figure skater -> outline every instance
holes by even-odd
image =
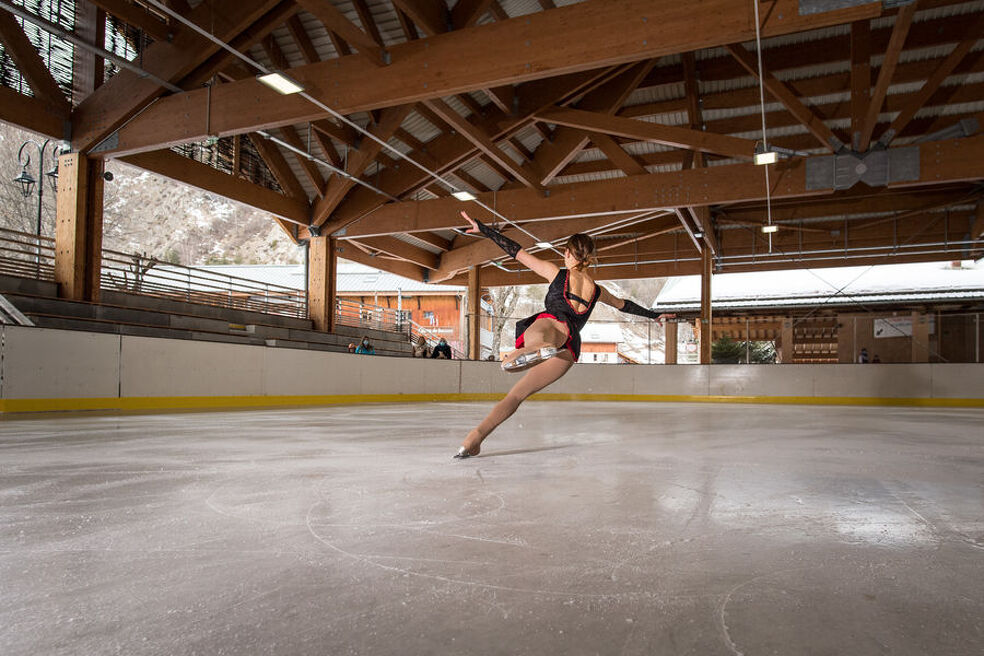
[[[561,378],[578,359],[581,347],[580,332],[599,301],[626,313],[659,320],[674,315],[660,315],[629,300],[619,299],[595,283],[587,270],[594,260],[594,243],[589,235],[576,234],[569,238],[564,250],[564,269],[530,254],[521,248],[518,243],[491,227],[473,219],[462,210],[461,215],[471,224],[466,234],[481,234],[493,241],[509,255],[550,283],[545,300],[545,311],[517,322],[516,329],[516,349],[503,358],[501,367],[510,373],[530,369],[477,427],[468,433],[455,458],[466,458],[479,455],[481,443],[491,432],[514,413],[525,399]]]

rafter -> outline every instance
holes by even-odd
[[[11,89],[0,86],[0,115],[4,120],[29,130],[57,139],[68,138],[65,129],[69,115],[67,109],[60,111],[39,99],[23,95]]]
[[[447,8],[443,0],[392,0],[394,6],[403,12],[428,35],[440,34],[447,31],[449,19]]]
[[[568,73],[750,39],[754,32],[749,21],[750,7],[732,0],[706,0],[700,12],[672,0],[625,0],[616,4],[606,0],[587,0],[582,3],[392,46],[392,64],[377,68],[362,57],[350,57],[293,68],[287,73],[303,84],[320,89],[323,80],[331,80],[330,87],[319,90],[320,98],[336,111],[345,114]],[[143,149],[202,138],[201,117],[210,106],[212,131],[223,136],[321,119],[328,114],[299,96],[283,96],[271,103],[272,96],[252,79],[228,84],[209,97],[205,91],[191,91],[162,99],[127,126],[127,132],[155,141]],[[817,28],[880,15],[881,7],[875,3],[800,17],[796,0],[774,0],[762,30],[765,37]],[[129,152],[121,130],[117,152]],[[659,20],[638,21],[640,15],[660,16]]]
[[[532,190],[520,189],[496,192],[496,210],[515,221],[546,221],[593,213],[615,213],[763,200],[762,168],[751,163],[744,163],[581,183],[574,185],[557,185],[547,198]],[[907,182],[893,183],[889,189],[964,182],[978,180],[981,175],[980,163],[984,157],[984,136],[920,144],[920,179]],[[451,199],[393,203],[376,210],[371,221],[360,221],[349,226],[346,235],[350,237],[398,232],[432,231],[460,226],[460,203]],[[800,159],[786,162],[775,170],[772,179],[772,199],[832,196],[833,190],[810,190],[806,188],[806,160]],[[491,195],[479,195],[487,203],[493,202]],[[479,211],[479,219],[490,219]]]
[[[858,147],[858,152],[863,152],[868,149],[874,128],[897,64],[916,10],[917,2],[913,2],[900,8],[896,16],[891,36],[879,73],[864,120],[864,125],[861,131]]]
[[[718,154],[740,159],[751,160],[754,152],[754,142],[744,139],[685,128],[663,125],[569,108],[553,108],[537,113],[537,119],[544,122],[551,123],[618,136],[656,143],[676,148],[685,148],[702,152]]]
[[[879,143],[883,146],[887,146],[898,134],[902,132],[917,113],[940,87],[945,80],[956,68],[966,56],[977,42],[984,31],[984,14],[972,21],[967,32],[968,36],[957,45],[938,67],[919,90],[910,100],[879,139]]]
[[[467,139],[477,148],[496,163],[527,186],[536,189],[541,188],[537,175],[526,165],[518,164],[495,145],[491,138],[480,129],[468,121],[451,107],[439,99],[425,101],[425,106],[435,113],[445,122]]]
[[[451,21],[454,29],[461,29],[473,26],[489,8],[494,0],[458,0],[451,11]]]
[[[310,64],[315,63],[321,60],[314,45],[313,44],[299,17],[295,14],[288,19],[286,25],[291,36],[302,55],[306,63]]]
[[[351,179],[336,175],[331,178],[324,190],[323,196],[316,206],[312,218],[312,223],[319,226],[325,222],[347,193],[356,183]],[[359,177],[380,153],[382,146],[374,140],[365,139],[358,150],[350,153],[348,157],[346,171],[350,176]],[[382,121],[370,131],[379,139],[386,142],[395,132],[412,109],[408,106],[384,109]]]
[[[569,163],[577,156],[590,140],[589,131],[567,127],[560,127],[547,139],[542,142],[534,155],[532,167],[539,172],[539,179],[542,184],[548,184]],[[655,60],[626,67],[602,84],[585,95],[578,104],[580,109],[611,114],[617,111],[655,64]]]
[[[164,89],[151,79],[141,77],[130,70],[121,70],[74,109],[73,116],[73,149],[85,153],[121,124],[163,93]],[[189,30],[178,33],[172,42],[160,41],[152,43],[141,56],[141,67],[162,79],[173,81],[181,79],[216,51],[219,47]],[[187,17],[198,24],[213,24],[215,36],[229,42],[276,6],[279,0],[218,0],[212,3],[201,3]]]
[[[300,200],[307,201],[307,195],[302,186],[295,176],[278,148],[262,136],[255,134],[250,134],[249,139],[268,168],[280,186],[288,196]]]
[[[414,246],[390,236],[361,238],[358,242],[375,251],[382,252],[418,265],[430,270],[438,269],[438,256],[424,249]]]
[[[299,165],[319,196],[323,193],[325,182],[320,170],[314,162],[307,158],[292,152],[291,154]],[[290,125],[281,129],[280,132],[283,139],[292,146],[297,149],[305,152],[309,151],[309,145],[304,142],[295,128]]]
[[[822,118],[813,110],[804,105],[802,101],[789,86],[779,80],[771,73],[763,72],[762,83],[772,96],[785,106],[787,110],[815,136],[823,147],[837,153],[844,144],[824,123]],[[758,70],[756,61],[744,47],[739,44],[725,46],[729,53],[754,77],[758,78]]]
[[[306,202],[273,191],[182,156],[170,150],[163,150],[120,158],[126,163],[210,192],[218,195],[271,213],[296,224],[306,225],[310,210]]]
[[[365,31],[378,46],[383,47],[383,40],[373,16],[365,0],[353,0],[353,5],[357,13]]]
[[[851,66],[850,78],[851,100],[851,147],[856,151],[860,146],[860,141],[866,112],[870,102],[871,76],[870,56],[871,50],[870,45],[871,33],[869,20],[852,22],[850,40]]]
[[[376,65],[384,65],[387,59],[384,51],[373,37],[357,27],[329,2],[325,0],[297,0],[297,4],[321,21],[327,30],[335,33],[372,63]]]
[[[686,97],[686,106],[690,128],[694,130],[700,130],[704,128],[699,87],[697,77],[697,67],[695,55],[692,51],[681,55],[684,75],[684,85]],[[700,167],[704,165],[704,159],[703,154],[688,149],[684,154],[682,168]]]
[[[18,69],[29,84],[36,97],[50,105],[57,112],[67,112],[71,106],[68,99],[13,15],[0,9],[0,39],[3,43],[6,51],[16,64]]]
[[[631,155],[627,152],[609,135],[595,132],[588,132],[591,142],[595,144],[615,166],[627,175],[641,175],[647,173],[646,169]]]

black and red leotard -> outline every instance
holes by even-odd
[[[575,362],[579,359],[581,347],[580,331],[587,322],[600,296],[601,288],[596,284],[592,298],[588,301],[580,298],[569,291],[569,270],[561,269],[550,284],[545,299],[545,311],[518,321],[516,325],[516,348],[521,348],[525,345],[524,333],[535,320],[542,318],[549,318],[566,325],[568,337],[564,345],[572,354]],[[571,302],[572,300],[580,303],[587,307],[584,311],[578,311]]]

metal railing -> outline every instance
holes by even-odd
[[[0,274],[22,277],[32,278],[37,280],[54,281],[55,257],[55,247],[54,240],[50,238],[0,227]]]
[[[336,324],[344,326],[402,333],[411,343],[421,339],[425,340],[430,348],[436,346],[440,339],[445,338],[451,347],[453,358],[458,359],[465,359],[460,341],[447,338],[432,331],[407,318],[406,314],[399,310],[364,303],[344,298],[336,298]]]
[[[177,301],[300,318],[308,318],[305,291],[285,286],[251,280],[232,275],[169,263],[137,254],[127,254],[104,249],[102,255],[101,286],[103,290],[143,295]]]

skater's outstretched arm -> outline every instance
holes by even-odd
[[[603,287],[601,287],[600,301],[625,313],[657,320],[658,322],[662,322],[668,318],[674,318],[676,314],[661,314],[642,307],[630,300],[616,297]]]
[[[509,255],[534,272],[548,281],[553,281],[560,269],[552,263],[542,260],[522,249],[519,244],[494,228],[470,217],[465,211],[461,211],[461,216],[471,224],[466,234],[481,234],[492,240]]]

